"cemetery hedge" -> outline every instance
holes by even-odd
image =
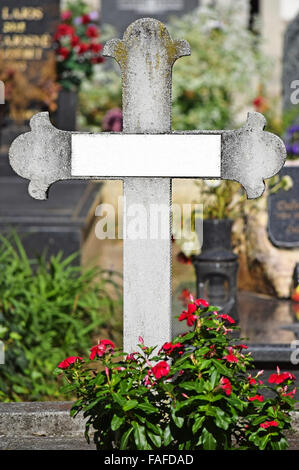
[[[108,295],[107,291],[108,283],[118,292],[115,275],[111,273],[89,268],[82,271],[80,267],[73,265],[77,253],[63,260],[62,253],[51,257],[48,262],[43,257],[29,260],[17,235],[6,237],[0,236],[0,264],[1,268],[0,289],[0,339],[5,345],[5,364],[0,367],[0,401],[33,401],[58,400],[62,398],[57,382],[57,378],[53,376],[53,371],[62,354],[72,351],[82,354],[88,350],[91,337],[99,332],[101,328],[110,331],[115,320],[115,312],[120,304],[119,295]]]

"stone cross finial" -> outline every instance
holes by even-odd
[[[49,186],[59,180],[75,178],[101,179],[114,178],[124,180],[124,227],[129,219],[130,209],[137,203],[141,204],[147,214],[144,223],[148,225],[151,204],[159,204],[168,208],[167,217],[168,239],[135,239],[124,233],[124,349],[129,352],[134,351],[140,334],[148,345],[160,345],[171,338],[172,326],[171,303],[171,178],[220,178],[238,181],[243,185],[249,198],[259,197],[264,191],[264,179],[275,175],[283,166],[286,156],[286,150],[280,138],[264,131],[266,120],[260,113],[249,113],[246,124],[242,128],[231,131],[219,131],[171,132],[171,78],[173,62],[180,57],[190,54],[188,42],[172,40],[164,24],[152,19],[141,19],[129,26],[122,40],[114,39],[106,44],[104,53],[115,58],[121,67],[123,86],[124,133],[118,134],[86,134],[61,131],[52,126],[47,113],[40,113],[31,119],[31,132],[19,136],[13,143],[10,150],[10,163],[17,174],[30,180],[29,193],[37,199],[46,199]]]

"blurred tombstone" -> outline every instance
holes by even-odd
[[[142,17],[149,17],[157,19],[166,23],[171,16],[181,16],[192,11],[199,6],[200,2],[199,0],[102,0],[101,13],[101,23],[113,25],[119,34],[123,34],[128,24]]]
[[[0,233],[5,234],[13,227],[22,237],[25,248],[29,256],[39,255],[44,251],[49,256],[61,250],[67,255],[79,250],[84,234],[83,229],[87,226],[87,216],[100,186],[80,181],[58,183],[57,191],[53,199],[42,207],[27,194],[27,183],[12,172],[8,160],[8,149],[13,140],[20,134],[30,130],[29,121],[34,113],[48,109],[47,103],[39,100],[41,92],[47,98],[51,97],[52,85],[51,80],[44,79],[44,73],[49,73],[48,68],[53,67],[55,79],[55,67],[52,37],[60,18],[60,0],[2,0],[0,8],[0,63],[4,65],[5,73],[3,78],[6,94],[5,104],[0,104]],[[29,102],[22,103],[22,99],[28,95],[37,97]],[[16,110],[10,102],[11,96],[16,102]],[[3,73],[3,65],[0,72]]]

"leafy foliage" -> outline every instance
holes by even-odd
[[[86,430],[87,441],[93,427],[95,441],[99,449],[128,449],[149,450],[153,449],[184,450],[227,450],[235,448],[244,449],[276,450],[285,449],[288,445],[284,432],[290,428],[290,414],[294,406],[294,376],[287,372],[272,374],[269,380],[272,386],[265,384],[260,380],[263,370],[253,376],[247,373],[253,366],[251,355],[245,352],[247,345],[236,343],[231,334],[235,328],[234,320],[227,315],[221,315],[202,298],[190,303],[187,310],[180,315],[179,321],[185,320],[194,329],[176,338],[170,343],[165,343],[157,353],[155,347],[146,347],[140,337],[139,351],[126,356],[120,351],[115,351],[110,342],[104,340],[92,348],[91,362],[75,357],[67,368],[62,362],[59,367],[64,369],[69,384],[64,388],[65,393],[76,393],[77,399],[70,412],[74,416],[82,411],[87,419]],[[264,399],[264,391],[270,392],[270,398]],[[98,363],[98,371],[93,367]]]
[[[0,340],[5,344],[5,364],[0,366],[0,401],[41,400],[57,399],[61,397],[57,388],[57,382],[53,376],[53,370],[59,359],[62,352],[76,350],[83,354],[88,347],[90,336],[99,332],[100,328],[109,326],[117,304],[107,293],[108,283],[116,287],[113,274],[95,269],[87,269],[82,272],[81,268],[72,264],[77,255],[75,254],[63,260],[61,254],[53,256],[48,263],[43,259],[29,260],[18,237],[14,235],[11,239],[0,236],[0,264],[1,268],[0,291]]]

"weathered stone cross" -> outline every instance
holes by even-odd
[[[249,113],[245,126],[235,131],[171,132],[171,89],[173,64],[180,57],[190,55],[189,44],[183,40],[172,40],[165,26],[158,21],[151,19],[140,19],[128,27],[122,40],[115,39],[108,42],[104,49],[104,55],[114,57],[120,65],[122,74],[124,130],[121,134],[104,133],[95,135],[60,131],[52,126],[47,113],[39,113],[31,119],[31,132],[19,136],[13,143],[10,150],[10,163],[17,174],[30,180],[29,193],[36,199],[46,199],[49,186],[58,180],[73,179],[124,179],[124,227],[132,206],[138,203],[149,209],[152,204],[164,204],[169,208],[168,226],[169,238],[160,240],[136,240],[124,235],[124,349],[128,352],[134,351],[140,334],[148,345],[160,345],[171,339],[172,318],[171,307],[171,178],[220,178],[238,181],[243,185],[249,198],[259,197],[264,191],[264,179],[271,177],[282,168],[286,156],[285,147],[278,137],[264,131],[266,120],[260,113]]]

